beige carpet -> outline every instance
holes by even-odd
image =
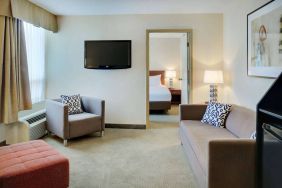
[[[154,122],[151,129],[145,130],[123,129],[106,129],[105,136],[101,138],[95,135],[70,141],[68,147],[63,147],[62,140],[53,136],[44,139],[53,146],[70,159],[70,188],[77,188],[139,188],[192,188],[196,187],[193,175],[186,157],[180,144],[178,133],[178,123],[158,123]]]
[[[170,110],[169,110],[165,113],[156,113],[150,114],[150,121],[159,122],[169,122],[174,123],[179,122],[179,106],[177,105],[172,105]]]

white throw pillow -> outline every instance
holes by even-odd
[[[67,105],[68,107],[68,112],[71,116],[71,114],[75,114],[82,113],[83,112],[81,104],[81,99],[79,94],[75,95],[61,95],[62,103]]]
[[[256,131],[255,131],[251,134],[250,139],[256,139]]]
[[[150,76],[149,79],[149,86],[160,86],[161,84],[161,75],[157,75],[155,76]]]
[[[231,110],[232,105],[210,102],[207,107],[206,111],[201,121],[203,123],[209,124],[218,127],[224,127],[227,116]]]

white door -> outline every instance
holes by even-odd
[[[183,33],[183,34],[180,41],[182,42],[180,42],[181,48],[180,46],[181,52],[181,63],[180,67],[181,73],[180,81],[181,85],[181,104],[188,104],[189,100],[188,101],[189,94],[189,90],[188,86],[189,82],[189,71],[188,66],[189,68],[188,55],[188,38],[187,33]]]

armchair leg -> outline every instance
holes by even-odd
[[[66,148],[68,140],[66,139],[64,139],[64,145]]]

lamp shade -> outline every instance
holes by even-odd
[[[223,72],[221,70],[213,71],[206,70],[204,73],[204,83],[213,84],[218,84],[223,83]]]
[[[176,71],[172,70],[168,70],[164,73],[167,75],[164,75],[168,78],[176,78]]]

